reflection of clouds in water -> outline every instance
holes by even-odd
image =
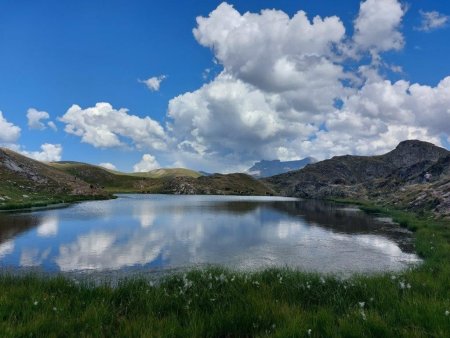
[[[93,269],[99,270],[112,269],[117,269],[138,264],[145,264],[154,260],[161,252],[163,240],[157,233],[151,232],[135,231],[131,237],[127,239],[117,238],[113,234],[104,232],[100,233],[91,233],[87,235],[81,236],[74,242],[60,247],[60,254],[55,260],[62,271],[67,271]]]
[[[25,267],[30,267],[42,265],[42,264],[48,257],[51,251],[51,248],[47,248],[47,249],[42,251],[38,249],[34,248],[28,248],[22,250],[20,258],[20,266]]]
[[[1,244],[0,245],[0,259],[13,252],[15,246],[14,241],[8,241]]]
[[[304,225],[300,220],[296,221],[283,220],[279,221],[276,227],[277,231],[277,237],[280,239],[285,239],[289,237],[301,235],[299,234],[308,230],[304,228],[306,227]]]
[[[371,271],[381,271],[385,269],[399,269],[405,266],[405,262],[417,262],[417,256],[402,252],[397,243],[384,236],[361,234],[356,234],[362,215],[355,219],[354,212],[336,219],[336,215],[328,212],[328,219],[300,217],[302,204],[298,211],[291,202],[288,212],[271,204],[260,203],[256,204],[226,203],[223,198],[215,197],[208,198],[154,196],[148,197],[139,195],[135,198],[124,198],[113,201],[93,202],[84,207],[57,211],[60,223],[57,218],[46,217],[45,213],[36,233],[43,238],[56,235],[58,250],[52,250],[52,256],[45,252],[25,251],[21,260],[25,264],[34,265],[43,259],[57,264],[62,271],[84,270],[88,269],[109,270],[152,264],[153,268],[171,268],[191,266],[197,264],[222,264],[235,268],[256,269],[268,266],[287,266],[326,272]],[[86,221],[82,227],[70,228],[75,234],[68,243],[64,233],[66,219],[74,223],[78,216],[73,211],[81,212],[79,220]],[[332,228],[331,223],[336,220],[342,223],[353,222],[351,227]],[[327,214],[327,210],[316,210],[317,215]],[[3,252],[13,251],[10,244],[8,248],[4,245]],[[100,210],[100,216],[93,218],[96,210]],[[56,239],[47,238],[44,245]],[[368,223],[362,227],[366,232],[369,227]],[[101,206],[110,203],[113,207]]]
[[[56,236],[58,232],[58,225],[59,221],[57,216],[55,215],[51,215],[51,216],[43,218],[42,222],[39,225],[37,229],[37,233],[39,237],[49,237]]]
[[[394,242],[390,240],[371,235],[359,235],[361,236],[356,236],[355,240],[361,245],[378,251],[386,256],[386,258],[390,258],[392,260],[399,259],[403,261],[412,262],[420,262],[421,260],[417,255],[403,252],[398,245]]]
[[[147,228],[152,226],[157,216],[157,209],[153,204],[149,203],[136,202],[133,206],[132,215],[133,213],[133,218],[139,220],[141,228]]]

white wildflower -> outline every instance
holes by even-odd
[[[363,320],[365,321],[366,320],[366,316],[363,310],[361,310],[361,313],[360,311]]]
[[[450,313],[449,310],[446,310],[445,312],[445,316],[449,316]]]
[[[308,336],[311,336],[312,330],[310,329],[307,330]]]
[[[365,304],[365,302],[360,302],[358,303],[361,308],[364,308]]]

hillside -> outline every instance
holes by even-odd
[[[378,156],[338,156],[331,159],[311,164],[300,170],[279,175],[264,180],[277,191],[284,195],[308,198],[340,198],[373,200],[386,204],[393,204],[398,206],[417,210],[424,207],[442,216],[450,216],[450,152],[427,142],[414,140],[401,142],[395,149],[386,154]]]
[[[141,192],[145,185],[145,190],[150,190],[157,184],[151,180],[148,182],[143,178],[131,176],[106,169],[102,167],[80,162],[53,162],[48,164],[54,168],[65,172],[91,184],[95,186],[100,187],[110,192]]]
[[[309,164],[317,162],[318,161],[311,157],[308,157],[301,160],[291,161],[269,160],[263,160],[255,163],[252,167],[247,170],[248,173],[253,176],[259,178],[263,178],[285,173],[290,171],[302,169],[304,167]]]
[[[33,160],[8,149],[0,148],[0,208],[6,208],[24,204],[33,205],[47,204],[62,201],[99,197],[106,197],[107,194],[101,189],[67,173],[63,172],[43,163]]]
[[[49,164],[53,167],[62,170],[83,180],[89,183],[114,193],[127,192],[160,193],[167,194],[222,194],[241,195],[245,194],[252,195],[269,195],[274,193],[271,189],[267,188],[264,184],[245,174],[232,174],[226,175],[216,174],[208,176],[204,176],[194,171],[182,168],[170,169],[159,169],[151,171],[147,173],[139,173],[127,174],[109,170],[101,167],[84,163],[74,162],[55,162]]]
[[[163,186],[164,193],[173,194],[189,194],[234,195],[275,195],[274,191],[262,182],[246,174],[238,173],[232,174],[215,174],[208,176],[202,176],[197,178],[185,177],[180,177],[173,179],[166,179]]]
[[[202,176],[202,174],[198,172],[189,169],[183,168],[162,168],[158,169],[152,170],[148,172],[142,172],[127,174],[129,175],[137,177],[155,178],[178,177],[190,177],[197,178],[201,176]]]

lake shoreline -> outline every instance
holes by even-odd
[[[27,211],[34,211],[51,209],[56,208],[61,208],[69,206],[78,203],[83,202],[103,200],[109,200],[117,198],[113,195],[109,196],[93,195],[94,196],[83,195],[79,196],[73,195],[74,196],[69,196],[47,201],[31,201],[27,202],[6,204],[0,205],[0,213]]]
[[[417,251],[424,260],[422,265],[399,273],[368,276],[356,275],[347,280],[341,280],[333,277],[284,269],[272,269],[248,274],[214,267],[204,270],[193,270],[184,274],[177,274],[166,278],[159,285],[138,278],[124,280],[115,288],[85,284],[62,277],[42,278],[30,275],[21,277],[0,276],[0,286],[4,291],[0,301],[0,331],[15,335],[23,335],[38,331],[45,334],[64,334],[77,332],[82,335],[166,335],[201,336],[236,335],[265,335],[284,336],[301,335],[326,336],[345,335],[446,336],[450,331],[448,288],[450,277],[450,253],[448,239],[450,228],[449,222],[432,220],[401,211],[381,208],[363,202],[360,208],[370,213],[381,213],[392,218],[397,223],[414,231]],[[56,323],[55,318],[64,317],[64,323]]]

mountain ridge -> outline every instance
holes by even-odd
[[[334,198],[374,200],[383,203],[414,209],[421,207],[433,210],[442,216],[448,217],[450,213],[450,152],[444,148],[438,147],[430,143],[417,140],[402,141],[394,150],[382,155],[372,156],[361,156],[349,155],[339,156],[309,165],[302,169],[264,179],[267,184],[280,194],[294,197],[326,199]]]

